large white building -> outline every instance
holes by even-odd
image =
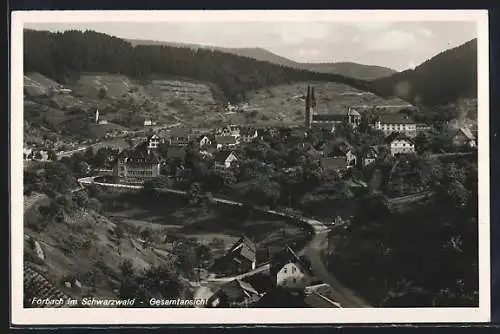
[[[417,133],[417,126],[415,121],[409,116],[403,113],[380,113],[375,116],[374,128],[378,130],[383,131],[385,135],[389,135],[394,132],[402,133],[409,137],[416,137]]]

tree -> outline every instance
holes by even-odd
[[[187,193],[187,197],[190,204],[199,204],[201,199],[201,185],[198,183],[192,183]]]
[[[99,99],[102,100],[105,98],[106,98],[107,94],[107,88],[105,87],[101,87],[98,92]]]
[[[48,153],[48,159],[52,161],[56,161],[57,160],[57,156],[54,150],[49,150]]]
[[[70,170],[63,164],[58,162],[52,162],[46,166],[45,171],[45,178],[48,188],[57,193],[62,193],[67,191],[74,186],[75,180],[71,174]]]

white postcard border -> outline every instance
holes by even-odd
[[[380,323],[421,323],[486,322],[490,320],[490,239],[489,124],[489,51],[488,14],[486,10],[408,10],[284,11],[269,10],[227,11],[24,11],[12,12],[11,29],[11,135],[11,275],[11,291],[12,323],[17,325],[85,325],[166,324],[293,324]],[[212,21],[318,21],[323,20],[358,21],[476,21],[478,29],[478,134],[479,208],[479,308],[417,308],[323,309],[162,309],[157,308],[137,309],[23,309],[23,180],[22,167],[23,127],[23,27],[25,23],[82,22],[93,22]]]

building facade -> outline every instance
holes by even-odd
[[[391,155],[394,156],[401,154],[411,154],[415,153],[415,146],[413,140],[402,133],[394,133],[387,137],[386,141],[389,146]]]
[[[384,132],[385,135],[389,135],[394,132],[402,133],[411,138],[416,137],[417,133],[417,126],[414,120],[409,116],[403,113],[380,113],[375,116],[375,121],[373,127],[377,130]]]
[[[160,175],[160,160],[154,151],[147,151],[140,149],[135,150],[129,150],[121,152],[115,162],[113,173],[116,181],[122,183],[136,183],[140,184],[149,179],[157,177]]]

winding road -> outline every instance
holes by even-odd
[[[335,301],[345,308],[358,308],[371,307],[368,303],[352,291],[341,284],[328,269],[322,259],[322,252],[325,248],[328,240],[328,232],[333,228],[337,228],[341,226],[328,227],[320,221],[307,217],[294,215],[281,211],[260,208],[259,210],[272,214],[295,219],[298,219],[312,227],[314,235],[312,239],[298,254],[305,255],[309,260],[311,264],[311,268],[316,278],[321,280],[331,286]],[[78,182],[82,185],[88,185],[94,183],[101,186],[113,188],[139,189],[143,186],[138,186],[114,184],[94,182],[96,176],[79,179]],[[207,283],[225,282],[251,275],[269,269],[269,264],[263,264],[251,272],[231,277],[206,279]],[[213,201],[231,205],[244,206],[240,202],[214,197]],[[161,191],[183,195],[187,192],[178,190],[161,188]],[[201,284],[199,294],[203,291],[207,294],[211,291],[205,284]]]

